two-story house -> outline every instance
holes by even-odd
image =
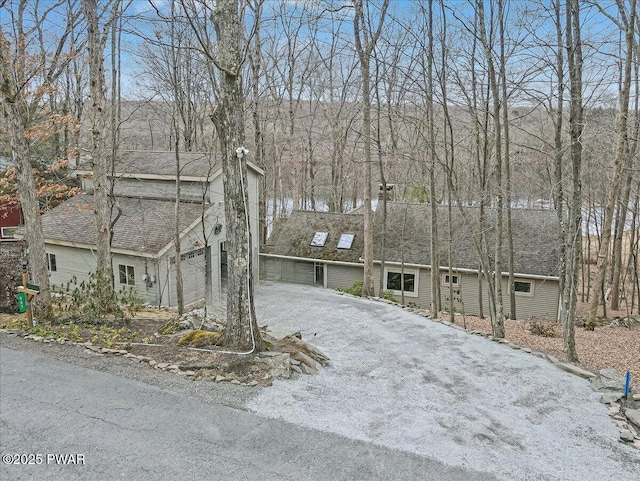
[[[120,153],[112,171],[114,202],[112,217],[115,221],[113,228],[112,250],[115,290],[123,286],[132,287],[143,301],[153,305],[177,306],[175,263],[176,153],[172,152],[127,151]],[[226,272],[225,227],[223,177],[220,162],[210,153],[182,152],[180,156],[180,200],[178,225],[181,243],[181,264],[185,304],[200,302],[205,298],[206,274],[210,275],[212,290],[211,302],[215,304],[220,298],[225,286]],[[81,282],[96,268],[96,231],[91,163],[86,161],[75,171],[81,180],[84,194],[75,196],[43,215],[42,219],[51,285],[63,285],[74,276]],[[253,261],[257,279],[258,257],[258,178],[264,173],[249,161],[246,185],[249,203]],[[206,267],[209,258],[210,269]]]

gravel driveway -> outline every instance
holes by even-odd
[[[559,370],[543,359],[478,336],[474,336],[383,303],[342,296],[330,290],[285,284],[261,285],[256,296],[258,320],[279,334],[300,330],[304,339],[318,346],[332,359],[332,365],[315,376],[301,376],[291,381],[279,381],[246,403],[247,408],[261,415],[437,459],[447,464],[492,473],[505,480],[568,480],[595,481],[640,479],[640,456],[638,451],[619,443],[617,429],[587,381]]]

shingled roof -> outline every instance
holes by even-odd
[[[512,223],[514,250],[514,271],[521,274],[557,276],[559,264],[559,244],[557,234],[557,217],[553,210],[512,209]],[[385,256],[387,261],[401,262],[403,256],[406,263],[430,265],[430,220],[431,216],[429,204],[412,204],[389,202],[387,206],[387,234],[385,244]],[[453,238],[452,243],[453,266],[458,268],[479,269],[480,265],[474,242],[478,238],[479,228],[479,208],[464,207],[464,215],[457,206],[452,211]],[[382,209],[378,208],[374,217],[374,258],[380,259],[380,252],[382,229]],[[486,209],[487,223],[485,231],[491,255],[495,241],[495,209]],[[448,239],[447,207],[438,206],[438,230],[440,239]],[[446,267],[448,257],[447,242],[441,242],[440,265]],[[507,270],[507,246],[505,237],[503,244],[503,267]]]
[[[114,234],[112,248],[129,250],[156,255],[173,240],[174,230],[173,230],[175,202],[170,200],[156,200],[119,197],[117,200],[122,212],[114,227]],[[42,216],[44,236],[46,240],[63,241],[92,245],[96,245],[96,230],[93,195],[76,195]],[[182,202],[179,226],[181,232],[201,217],[203,204]]]
[[[267,244],[263,250],[267,253],[296,257],[348,262],[358,262],[363,253],[363,224],[364,220],[362,215],[304,211],[294,211],[289,218],[278,221]],[[342,234],[354,234],[353,242],[350,249],[338,249],[338,243]],[[315,232],[327,232],[328,234],[325,244],[321,247],[310,246]]]
[[[133,151],[120,151],[115,162],[114,170],[116,174],[139,175],[153,175],[171,177],[175,176],[176,163],[175,152],[169,151]],[[221,168],[220,163],[213,154],[204,152],[180,152],[181,176],[206,178],[217,174]],[[87,159],[78,166],[78,172],[88,172],[94,170],[91,160]],[[249,161],[247,165],[258,173],[263,172]]]

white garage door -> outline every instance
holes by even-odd
[[[205,292],[205,249],[201,248],[181,255],[181,266],[183,285],[184,304],[187,305],[199,301],[204,298]],[[172,306],[177,306],[177,301],[176,279],[175,268],[175,259],[172,257],[170,273],[170,301]]]

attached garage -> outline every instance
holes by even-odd
[[[285,259],[276,257],[262,256],[260,264],[261,270],[261,278],[270,281],[281,281],[307,285],[314,285],[316,284],[323,285],[323,264],[318,264],[312,261],[292,259]]]
[[[205,295],[205,250],[203,248],[181,254],[181,267],[183,283],[184,303],[186,305],[194,303],[203,299]],[[175,255],[169,261],[171,266],[170,270],[169,279],[170,295],[169,304],[174,306],[177,302],[176,275],[175,270]]]

